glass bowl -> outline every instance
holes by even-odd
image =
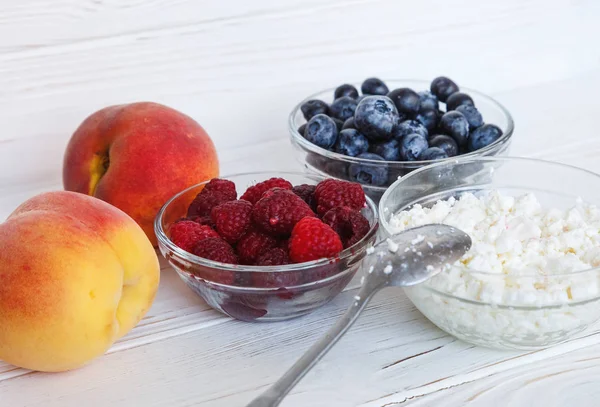
[[[367,197],[367,206],[361,211],[369,222],[371,227],[367,235],[353,246],[342,251],[337,258],[280,266],[252,266],[227,264],[213,261],[193,255],[176,246],[169,238],[168,231],[171,224],[185,216],[190,203],[202,189],[206,182],[191,187],[177,194],[162,207],[155,220],[155,228],[160,251],[184,282],[213,308],[239,320],[248,321],[280,321],[304,315],[328,302],[341,292],[354,276],[365,253],[368,246],[372,245],[377,235],[378,223],[376,204]],[[239,196],[251,185],[273,177],[281,177],[290,181],[293,185],[304,184],[316,184],[323,179],[310,174],[278,172],[257,172],[220,177],[235,182]],[[263,286],[250,285],[250,273],[265,273],[266,281]]]
[[[364,189],[369,196],[377,202],[388,187],[400,177],[414,170],[432,163],[434,161],[380,161],[363,159],[352,157],[326,150],[308,141],[298,132],[298,128],[306,122],[300,108],[303,103],[311,99],[319,99],[328,103],[332,103],[335,88],[330,88],[314,94],[301,101],[293,110],[289,117],[289,131],[291,135],[291,141],[296,151],[297,158],[304,167],[306,171],[324,176],[356,182],[360,181],[350,178],[349,171],[350,166],[384,168],[388,171],[387,181],[382,185],[371,185],[361,181]],[[461,155],[461,159],[480,156],[495,156],[507,152],[511,141],[514,129],[514,123],[512,117],[507,109],[491,97],[472,89],[460,87],[461,92],[469,94],[473,100],[475,105],[482,115],[485,122],[497,125],[503,132],[502,137],[490,145],[479,150]],[[407,87],[417,91],[429,90],[430,82],[422,80],[389,80],[385,82],[391,90],[403,87]],[[458,157],[452,157],[438,162],[454,160]],[[355,88],[360,89],[360,84],[354,83]]]
[[[600,318],[600,267],[576,272],[557,272],[511,275],[486,272],[458,270],[455,266],[426,282],[404,290],[407,296],[428,319],[443,330],[458,338],[474,344],[501,349],[516,349],[527,350],[543,348],[562,342],[582,331]],[[400,231],[390,223],[391,216],[400,211],[410,209],[415,203],[427,207],[441,200],[459,196],[464,193],[482,194],[495,190],[507,195],[518,196],[527,193],[534,193],[544,208],[568,209],[574,206],[578,198],[594,206],[600,203],[600,175],[582,169],[562,164],[532,159],[483,157],[457,160],[435,164],[415,171],[393,184],[379,202],[381,230],[382,235],[389,236]],[[518,291],[523,287],[533,288],[535,295],[526,299]],[[492,297],[490,292],[503,293]]]

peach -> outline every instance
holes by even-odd
[[[63,168],[63,183],[66,190],[83,193],[97,197],[123,210],[140,225],[155,247],[157,243],[153,228],[154,219],[161,206],[171,197],[187,187],[218,176],[219,166],[216,151],[212,141],[202,127],[190,117],[171,108],[155,103],[141,102],[108,107],[94,113],[85,120],[74,133],[66,149]]]
[[[141,228],[124,212],[98,199],[77,193],[61,191],[41,194],[27,201],[17,208],[0,227],[0,346],[0,359],[17,366],[35,370],[53,372],[77,368],[103,353],[117,340],[133,328],[147,312],[153,301],[159,284],[160,268],[155,250]]]

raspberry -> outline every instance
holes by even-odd
[[[279,288],[296,286],[302,284],[303,280],[303,276],[302,272],[296,271],[276,271],[274,272],[256,272],[252,273],[252,284],[254,287],[269,288]],[[279,248],[275,248],[264,253],[257,262],[257,265],[266,266],[275,266],[289,264],[289,258],[286,251]],[[284,297],[289,298],[289,293]]]
[[[316,209],[316,202],[314,194],[316,187],[315,185],[304,184],[298,185],[293,187],[292,191],[307,203],[311,208],[314,212]]]
[[[250,230],[237,242],[237,249],[238,255],[241,263],[251,265],[255,264],[256,260],[261,254],[277,245],[277,240],[273,237],[256,230]]]
[[[353,245],[363,238],[368,232],[370,228],[369,222],[360,212],[344,206],[331,209],[323,216],[322,221],[329,226],[340,236],[345,248],[347,248]]]
[[[200,257],[213,261],[231,264],[238,264],[238,259],[232,247],[224,240],[219,237],[212,237],[200,241],[193,247],[192,253]]]
[[[209,216],[193,216],[185,219],[192,221],[201,225],[205,225],[209,226],[213,229],[215,227],[214,223],[211,217]]]
[[[284,250],[289,251],[289,244],[290,240],[289,238],[287,239],[282,239],[277,242],[277,247],[284,249]]]
[[[333,257],[343,250],[343,246],[340,238],[336,232],[330,227],[317,218],[306,217],[297,223],[292,232],[290,243],[290,259],[295,263],[300,263],[319,259]]]
[[[317,184],[314,194],[316,201],[319,197],[321,192],[325,189],[326,189],[328,185],[335,185],[339,183],[340,181],[333,179],[326,179]]]
[[[248,188],[244,194],[240,198],[248,201],[254,204],[259,201],[264,193],[270,189],[278,187],[278,188],[282,188],[287,190],[291,190],[293,186],[290,182],[281,178],[272,178],[265,181],[259,183]]]
[[[195,222],[188,220],[182,220],[173,224],[170,229],[170,237],[174,244],[186,251],[191,252],[195,245],[200,241],[209,238],[220,237],[213,229],[206,225],[201,225]]]
[[[339,206],[347,206],[358,211],[363,208],[366,201],[364,192],[360,184],[345,181],[328,179],[318,184],[314,194],[317,204],[317,213],[322,216],[330,209]]]
[[[261,199],[263,198],[267,198],[272,196],[280,191],[289,191],[286,189],[278,187],[275,187],[268,190],[263,193]]]
[[[234,285],[236,282],[235,273],[231,271],[218,269],[218,268],[207,267],[203,267],[195,267],[191,270],[193,274],[205,280],[215,283],[223,284],[228,285]]]
[[[207,191],[203,190],[203,191],[199,193],[189,206],[187,214],[188,217],[196,217],[194,216],[202,217],[211,215],[211,210],[218,205],[226,202],[231,201],[230,196],[221,192],[217,191]]]
[[[249,227],[251,223],[252,204],[243,200],[236,200],[223,203],[213,208],[211,212],[211,217],[215,225],[217,231],[226,242],[233,244],[239,240]]]
[[[259,256],[256,262],[256,265],[261,266],[271,266],[284,265],[289,264],[289,256],[287,251],[281,248],[272,248]],[[258,274],[264,274],[263,272]]]
[[[266,303],[263,303],[263,297],[257,296],[247,296],[248,298],[244,296],[232,295],[231,298],[225,300],[221,306],[224,312],[230,316],[239,320],[250,322],[252,322],[262,317],[267,314]]]
[[[235,183],[229,180],[214,178],[204,186],[203,191],[207,192],[218,192],[225,196],[229,200],[236,200],[237,196],[236,188]]]
[[[298,221],[307,216],[314,217],[315,215],[308,205],[290,190],[277,189],[270,191],[268,195],[260,199],[255,205],[252,212],[252,218],[257,226],[270,235],[285,236],[289,235]]]
[[[270,288],[293,287],[302,284],[302,276],[301,272],[293,271],[281,271],[277,272],[254,272],[252,275],[252,283],[254,287],[261,288]],[[284,299],[287,299],[291,296],[287,295]]]

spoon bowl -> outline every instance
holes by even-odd
[[[374,248],[374,252],[364,260],[362,268],[366,270],[368,277],[373,280],[376,275],[378,281],[390,286],[407,287],[422,283],[442,271],[443,267],[460,259],[469,249],[471,245],[471,239],[467,234],[453,227],[445,225],[432,224],[411,229],[379,243]],[[374,277],[368,275],[375,273]]]

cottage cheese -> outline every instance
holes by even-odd
[[[582,328],[600,317],[600,305],[596,301],[600,295],[600,272],[591,270],[600,266],[600,209],[579,200],[569,209],[544,208],[533,193],[515,197],[504,195],[497,190],[480,196],[467,193],[458,198],[438,202],[430,208],[415,205],[409,210],[396,213],[390,221],[391,233],[397,233],[406,229],[432,223],[442,223],[457,227],[471,236],[473,244],[471,249],[461,260],[426,283],[406,290],[409,296],[421,311],[435,323],[457,336],[488,345],[515,347],[533,346],[538,343],[558,341],[569,331]]]

